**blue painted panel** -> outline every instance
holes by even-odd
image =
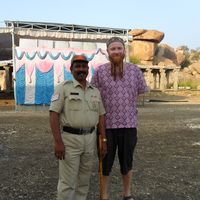
[[[36,76],[35,93],[35,104],[39,105],[44,104],[45,104],[49,105],[51,100],[51,96],[53,95],[54,89],[54,71],[52,66],[52,69],[46,73],[42,73],[37,67],[36,70]]]
[[[73,74],[72,76],[71,72],[69,72],[66,68],[65,66],[64,69],[64,80],[73,80]]]
[[[24,104],[25,100],[25,66],[21,67],[16,73],[16,97],[15,101],[16,99],[16,104],[19,105]]]

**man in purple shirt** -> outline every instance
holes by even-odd
[[[109,175],[113,165],[116,152],[118,148],[118,155],[122,177],[123,187],[123,200],[133,200],[131,193],[132,166],[134,149],[136,145],[137,141],[137,110],[136,106],[137,98],[139,94],[147,92],[148,88],[145,81],[141,70],[134,64],[124,62],[125,54],[125,50],[124,41],[118,37],[112,37],[107,42],[107,50],[110,62],[102,65],[97,68],[92,79],[92,84],[100,90],[102,98],[106,111],[105,119],[106,121],[107,153],[103,160],[103,176],[102,180],[103,192],[103,198],[104,200],[108,199],[108,187]]]

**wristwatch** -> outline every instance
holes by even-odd
[[[102,138],[102,142],[107,142],[107,139],[106,138]]]

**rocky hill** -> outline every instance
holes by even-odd
[[[200,89],[200,49],[193,50],[195,49],[189,50],[188,46],[181,46],[175,49],[167,44],[160,43],[164,37],[164,33],[156,30],[134,29],[129,32],[130,37],[132,35],[132,41],[130,44],[130,51],[129,53],[130,61],[134,63],[146,65],[170,66],[174,67],[178,66],[182,67],[179,73],[179,81],[180,85],[187,85],[193,88]]]

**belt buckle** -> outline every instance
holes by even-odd
[[[87,129],[82,128],[80,129],[79,130],[79,131],[81,135],[85,135],[87,131],[85,130]]]
[[[82,135],[86,135],[87,134],[91,132],[89,131],[92,131],[87,128],[82,128],[81,127],[80,132]]]

